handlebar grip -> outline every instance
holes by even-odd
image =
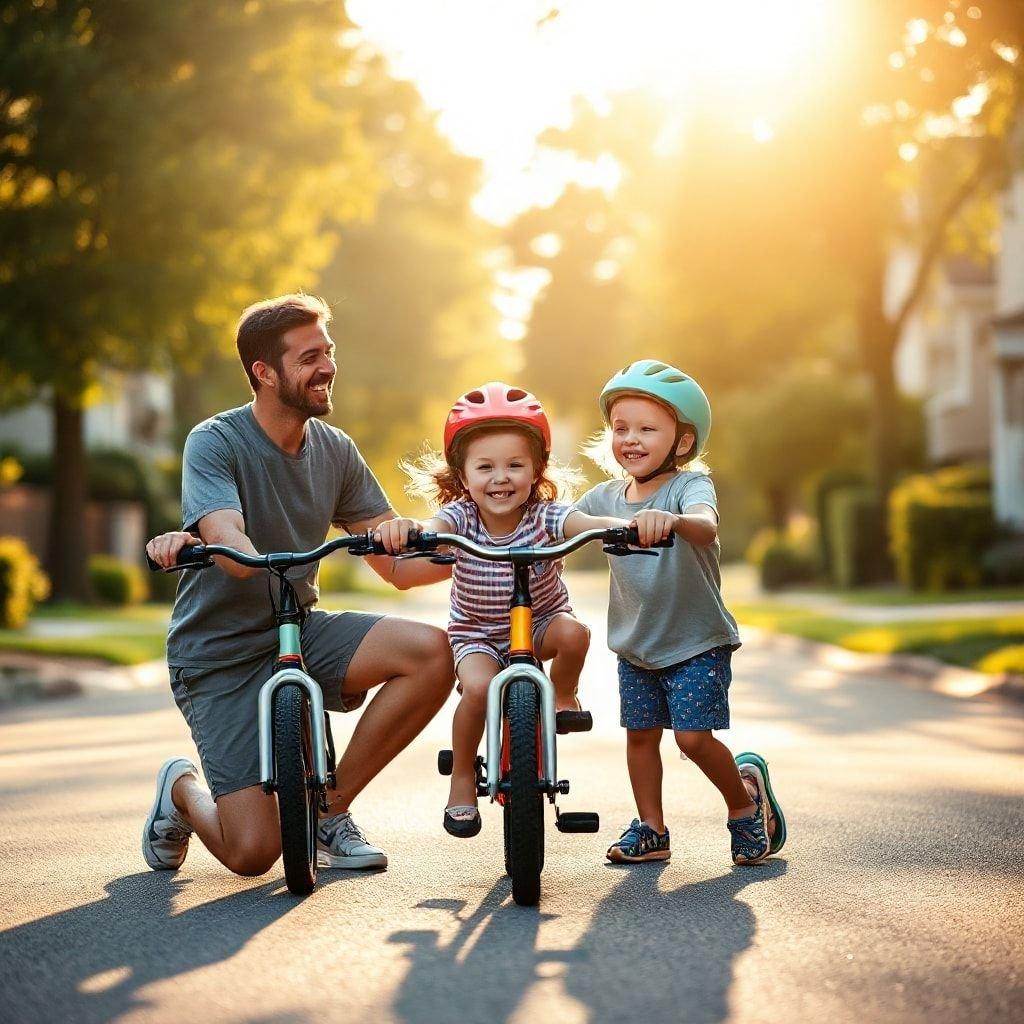
[[[192,568],[204,568],[214,564],[206,552],[206,547],[202,544],[198,543],[184,547],[178,553],[175,565],[166,571],[171,572],[181,569]],[[154,572],[165,571],[162,566],[151,559],[147,553],[146,558],[149,569]]]

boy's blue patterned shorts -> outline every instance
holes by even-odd
[[[641,669],[618,657],[618,670],[621,712],[620,723],[625,729],[640,730],[662,727],[680,731],[703,731],[729,728],[730,721],[728,691],[731,680],[731,647],[719,646],[682,662],[657,670]]]

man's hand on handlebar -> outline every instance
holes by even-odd
[[[147,544],[146,549],[147,555],[163,569],[167,570],[176,566],[178,555],[182,548],[200,543],[200,538],[185,532],[176,531],[162,534],[150,540]]]

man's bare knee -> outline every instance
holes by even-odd
[[[244,876],[258,876],[268,872],[280,855],[280,844],[276,837],[252,836],[239,841],[228,848],[225,864],[234,873]]]

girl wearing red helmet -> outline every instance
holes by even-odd
[[[444,457],[430,452],[415,463],[402,465],[412,479],[408,492],[438,505],[434,518],[418,524],[392,519],[385,528],[397,532],[412,525],[424,531],[456,533],[488,546],[538,546],[561,541],[591,527],[626,523],[598,521],[557,500],[578,478],[550,463],[551,429],[540,402],[529,391],[492,381],[461,396],[450,410],[444,429]],[[487,689],[491,679],[506,665],[509,648],[509,601],[514,583],[511,565],[480,560],[458,550],[452,573],[451,610],[448,632],[453,651],[461,698],[453,723],[453,771],[443,827],[452,835],[468,838],[480,832],[481,820],[476,804],[475,759],[484,728]],[[535,649],[542,661],[551,660],[550,677],[555,687],[558,731],[572,731],[586,716],[576,699],[576,689],[589,644],[589,630],[573,616],[559,561],[537,564],[531,585]]]

